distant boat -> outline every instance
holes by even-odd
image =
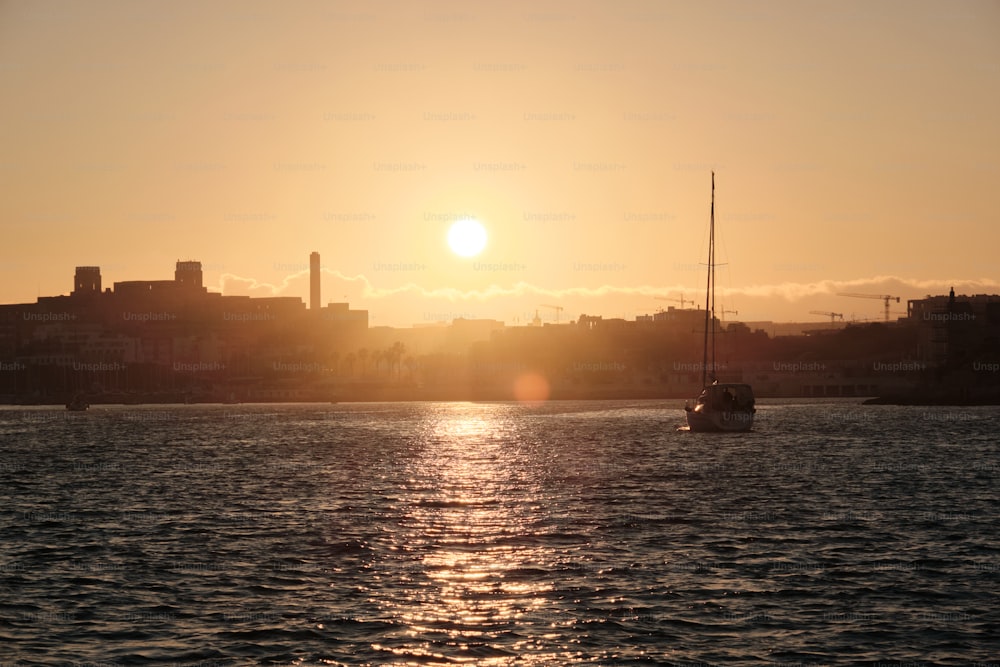
[[[752,387],[745,383],[719,383],[715,377],[715,318],[714,314],[715,288],[715,271],[714,172],[712,172],[712,188],[706,296],[706,307],[702,372],[702,389],[693,406],[689,402],[685,407],[688,425],[691,431],[706,432],[727,431],[731,432],[748,431],[752,427],[755,410],[755,400]]]
[[[86,411],[90,406],[89,404],[81,395],[77,394],[66,404],[66,409],[70,411]]]

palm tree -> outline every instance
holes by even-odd
[[[402,361],[402,365],[406,365],[408,372],[408,376],[411,381],[414,379],[414,371],[416,367],[416,360],[412,356],[408,356]]]
[[[395,364],[397,379],[399,379],[401,370],[401,359],[406,350],[405,345],[402,343],[397,341],[390,347],[387,353],[390,366],[389,370],[391,375],[393,365]]]
[[[361,376],[365,377],[367,373],[367,361],[369,357],[369,350],[366,348],[361,348],[356,355],[361,362]]]

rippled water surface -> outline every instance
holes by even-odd
[[[615,401],[553,403],[542,406],[464,403],[143,407],[98,406],[85,413],[19,408],[0,409],[0,663],[11,664],[170,664],[433,665],[804,664],[913,663],[959,665],[1000,662],[1000,411],[996,408],[865,407],[847,403],[782,403],[761,407],[754,433],[730,435],[686,433],[680,403]]]

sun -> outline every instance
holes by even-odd
[[[481,223],[474,219],[462,219],[457,221],[450,227],[447,237],[448,243],[453,252],[464,257],[471,257],[480,253],[485,247],[487,240],[487,232]]]

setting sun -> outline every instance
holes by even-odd
[[[453,252],[464,257],[469,257],[479,254],[485,246],[487,241],[487,233],[481,223],[473,219],[462,219],[454,223],[450,228],[448,234],[448,243]]]

